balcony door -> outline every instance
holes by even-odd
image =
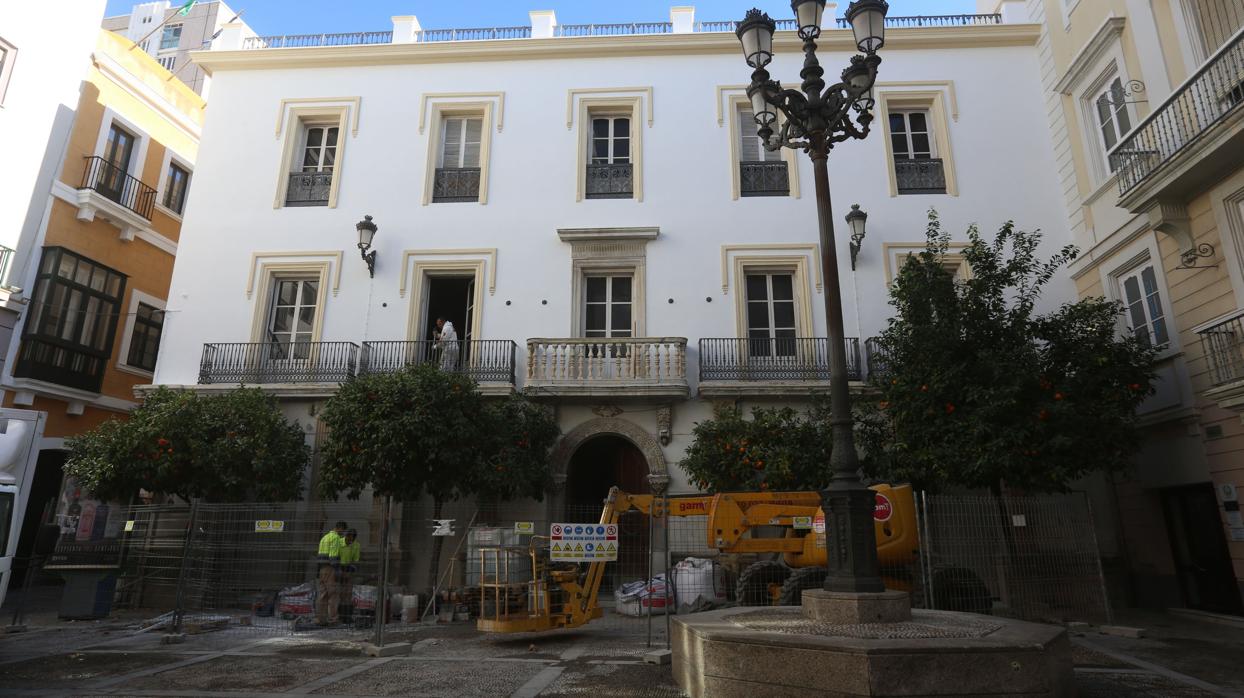
[[[110,127],[103,156],[105,162],[102,166],[103,171],[99,174],[97,191],[120,203],[123,197],[127,176],[134,152],[135,137],[114,123]]]
[[[791,272],[747,273],[746,284],[748,356],[750,362],[776,361],[793,361],[796,355],[797,334],[794,289],[794,276]]]
[[[583,336],[590,338],[628,338],[634,336],[633,317],[633,276],[629,274],[620,275],[590,275],[585,277],[585,299]]]
[[[466,276],[427,276],[423,328],[425,342],[416,343],[406,358],[406,364],[433,363],[448,371],[459,370],[469,364],[471,344],[475,330],[474,324],[476,280],[474,275]],[[442,318],[453,325],[453,339],[447,335],[442,336],[436,325],[437,318]]]
[[[267,350],[261,354],[264,373],[270,373],[279,383],[282,376],[292,377],[310,369],[314,359],[314,332],[318,307],[320,281],[318,277],[288,277],[275,279],[266,328]]]

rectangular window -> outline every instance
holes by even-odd
[[[10,79],[11,74],[17,53],[16,47],[2,38],[0,38],[0,105],[4,104],[5,96]]]
[[[140,302],[137,307],[126,363],[130,366],[149,371],[154,371],[161,337],[164,315],[164,311]]]
[[[932,131],[932,122],[928,111],[895,111],[888,114],[891,148],[893,155],[898,194],[936,194],[947,193],[943,162],[936,154],[936,140]]]
[[[126,276],[62,248],[50,247],[44,249],[14,375],[33,378],[91,391],[99,390],[107,360],[111,353]]]
[[[632,337],[632,324],[633,276],[629,275],[611,275],[585,276],[584,337]]]
[[[1119,277],[1119,281],[1126,308],[1127,318],[1132,334],[1142,341],[1160,347],[1169,344],[1169,336],[1157,283],[1154,267],[1149,265]]]
[[[1094,100],[1094,109],[1105,153],[1108,154],[1131,127],[1126,101],[1127,97],[1120,78],[1116,77]],[[1116,164],[1107,156],[1108,166],[1112,172]]]
[[[483,119],[479,117],[447,117],[442,121],[441,149],[434,177],[432,201],[437,202],[479,201],[481,171],[480,166]]]
[[[631,118],[627,116],[592,116],[589,138],[589,158],[587,169],[586,198],[631,198],[633,194],[633,172],[631,158]]]
[[[274,280],[266,331],[266,340],[273,344],[270,359],[308,359],[313,338],[319,297],[319,277],[304,278],[278,278]]]
[[[297,156],[300,160],[294,163],[286,191],[286,206],[328,206],[333,180],[333,172],[336,161],[339,127],[326,125],[304,124],[302,133],[301,144]]]
[[[119,203],[126,192],[127,178],[136,140],[134,136],[114,122],[110,127],[103,155],[104,162],[98,176],[96,190]]]
[[[189,172],[174,162],[170,162],[167,179],[165,185],[163,205],[180,215],[183,210],[189,178]]]
[[[797,332],[793,274],[789,273],[752,273],[746,275],[745,284],[748,343],[748,354],[753,357],[782,356],[794,356]]]
[[[174,49],[179,47],[182,29],[182,25],[178,24],[176,25],[166,25],[163,29],[159,47],[159,50]]]
[[[787,196],[790,191],[787,166],[780,151],[771,151],[764,148],[764,143],[756,133],[755,122],[750,107],[742,106],[737,110],[736,116],[739,132],[738,154],[740,171],[739,184],[739,192],[741,196]]]

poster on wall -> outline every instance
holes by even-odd
[[[61,530],[55,551],[49,559],[46,569],[105,568],[119,566],[126,516],[125,507],[117,503],[103,502],[92,498],[80,487],[75,479],[67,476],[64,480],[57,504],[55,521]]]

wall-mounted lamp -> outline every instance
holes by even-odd
[[[861,210],[858,204],[852,204],[850,213],[846,214],[845,219],[850,229],[850,248],[851,266],[853,272],[856,268],[856,260],[865,236],[867,213]]]
[[[369,271],[369,275],[374,278],[374,271],[376,256],[376,251],[373,250],[368,252],[371,246],[378,227],[372,220],[372,215],[365,215],[364,220],[356,224],[356,228],[359,237],[358,248],[359,246],[361,256]]]

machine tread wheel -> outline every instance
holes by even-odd
[[[796,606],[802,604],[802,591],[822,588],[827,574],[826,568],[817,566],[794,569],[783,585],[779,599],[779,604],[785,606]]]
[[[992,596],[989,588],[981,578],[970,570],[963,568],[949,568],[933,571],[932,578],[934,609],[975,613],[992,615]]]
[[[739,576],[736,588],[736,594],[739,605],[746,606],[767,606],[772,605],[770,590],[770,585],[779,585],[784,584],[791,571],[779,562],[774,560],[755,562],[746,568]]]

